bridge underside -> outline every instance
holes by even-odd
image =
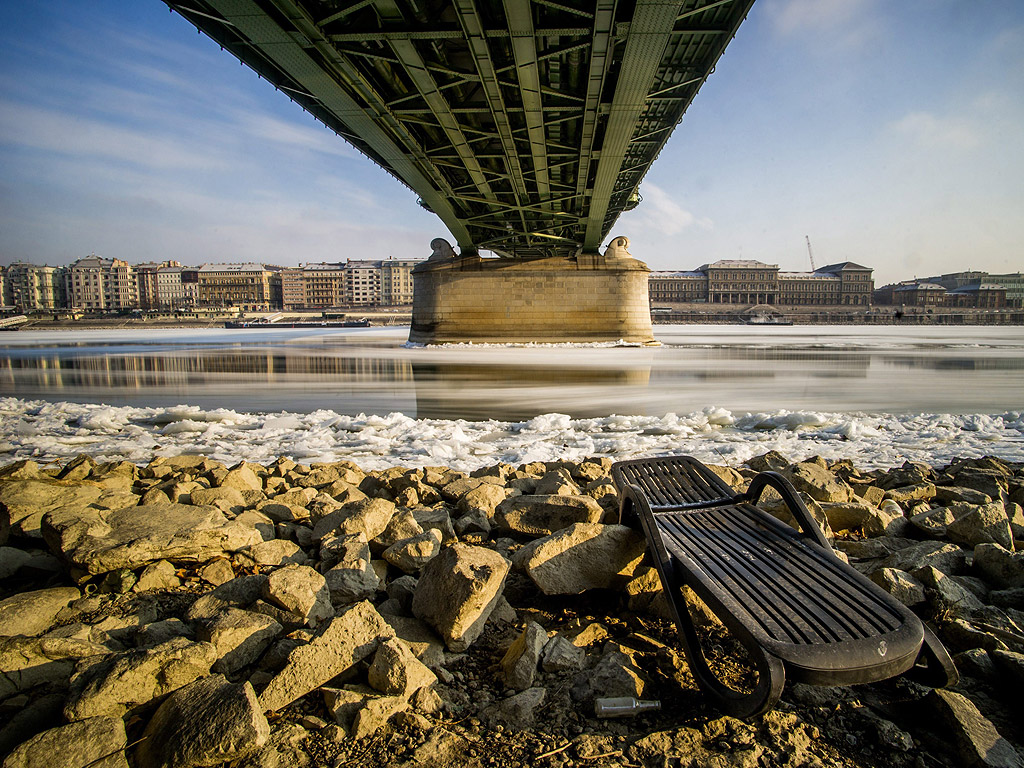
[[[645,265],[629,256],[626,238],[617,238],[603,255],[597,251],[620,214],[639,203],[638,185],[743,20],[753,0],[197,0],[163,0],[416,193],[422,206],[435,213],[456,238],[459,254],[444,240],[435,240],[433,257],[415,270],[412,341],[617,340],[652,343]],[[500,258],[480,260],[479,250],[493,251]]]
[[[743,20],[752,0],[293,0],[163,0],[174,9],[409,187],[451,232],[464,254],[483,248],[504,257],[532,258],[596,252],[621,212],[636,204],[638,185]]]

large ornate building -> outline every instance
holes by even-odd
[[[822,306],[829,305],[852,306],[866,306],[870,304],[873,290],[872,269],[848,261],[823,267],[811,272],[780,272],[778,266],[754,260],[720,260],[687,272],[651,272],[649,279],[649,294],[652,305],[663,303],[707,303],[712,304]]]

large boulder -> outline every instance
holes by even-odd
[[[258,659],[268,645],[282,633],[283,626],[269,616],[236,608],[229,608],[209,621],[201,623],[196,632],[197,639],[211,643],[217,649],[217,660],[212,666],[212,671],[227,674],[235,672]]]
[[[508,498],[497,506],[494,519],[500,528],[534,536],[544,536],[577,523],[598,523],[604,512],[600,504],[590,496],[574,495],[522,495]]]
[[[49,637],[31,638],[18,636],[6,638],[0,637],[0,701],[29,689],[46,687],[59,690],[65,690],[79,660],[89,657],[100,657],[110,653],[106,647],[89,641],[69,638],[53,638]]]
[[[438,678],[416,656],[406,643],[399,639],[393,638],[381,643],[368,670],[368,681],[373,688],[387,695],[411,696],[416,690],[433,684]]]
[[[262,596],[273,604],[294,615],[310,627],[314,627],[334,614],[329,591],[325,577],[312,568],[304,565],[291,564],[272,571],[263,585]]]
[[[216,651],[213,645],[203,642],[193,643],[184,638],[178,637],[149,649],[138,649],[104,659],[77,672],[71,681],[69,696],[64,709],[65,717],[70,721],[105,715],[122,716],[199,678],[209,675],[210,667],[216,659]]]
[[[1009,519],[1002,503],[995,502],[979,506],[958,503],[954,512],[956,519],[946,527],[946,534],[953,542],[970,548],[983,543],[996,543],[1009,550],[1013,550],[1013,540]]]
[[[854,495],[853,489],[846,483],[827,469],[813,462],[800,462],[787,468],[784,473],[792,483],[796,490],[806,494],[818,502],[833,503],[842,503],[851,501]]]
[[[34,736],[11,751],[3,763],[3,768],[129,768],[124,752],[127,742],[124,723],[119,716],[99,716],[50,729]]]
[[[543,650],[548,642],[548,635],[542,626],[530,620],[523,631],[508,649],[500,663],[501,677],[507,687],[521,691],[532,687]]]
[[[1024,768],[1024,761],[1009,741],[1002,737],[991,722],[983,716],[974,703],[959,693],[940,689],[932,691],[927,699],[945,733],[952,737],[953,742],[957,749],[957,754],[949,755],[956,765],[979,766],[987,768]]]
[[[368,541],[374,539],[385,531],[397,509],[393,502],[380,498],[352,501],[319,519],[313,529],[314,540],[319,541],[331,534],[352,534],[363,533]]]
[[[126,507],[115,510],[79,509],[55,509],[43,517],[42,532],[51,550],[59,553],[72,565],[94,575],[122,569],[132,569],[162,559],[178,562],[202,562],[258,544],[263,539],[255,529],[228,520],[222,511],[215,507],[167,503]]]
[[[56,510],[76,511],[85,509],[104,494],[104,489],[96,485],[82,485],[46,479],[24,479],[0,481],[0,509],[6,510],[10,526],[15,534],[41,539],[40,524],[46,514]]]
[[[217,765],[242,758],[261,748],[269,738],[269,726],[250,683],[231,684],[222,676],[216,675],[193,682],[179,689],[163,702],[148,724],[135,754],[135,765],[139,768],[191,768]]]
[[[308,644],[296,647],[289,656],[287,665],[267,686],[259,696],[263,711],[279,710],[296,699],[323,685],[358,662],[374,653],[381,642],[394,636],[393,630],[370,603],[364,601],[357,604],[330,620]]]
[[[532,542],[518,551],[513,559],[516,567],[524,570],[539,588],[546,594],[578,594],[590,589],[615,587],[625,582],[639,563],[645,550],[645,541],[627,526],[590,523],[578,523],[542,539]]]
[[[459,652],[466,650],[481,633],[488,617],[498,603],[510,565],[509,561],[490,549],[457,543],[444,549],[422,569],[412,603],[412,613],[433,627],[444,641],[450,651]]]
[[[82,595],[76,587],[57,587],[53,588],[19,593],[0,601],[0,636],[37,636],[49,629],[58,613]]]
[[[973,564],[975,569],[979,571],[987,581],[999,588],[1007,588],[1024,587],[1024,553],[1013,552],[995,543],[982,543],[975,547]]]

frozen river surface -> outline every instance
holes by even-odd
[[[154,453],[197,451],[229,459],[269,460],[285,454],[308,461],[350,458],[368,466],[447,464],[470,468],[491,462],[686,451],[710,460],[737,462],[775,447],[794,458],[814,454],[852,457],[867,465],[988,454],[1024,461],[1024,329],[1017,327],[827,327],[655,326],[661,347],[578,345],[408,347],[405,328],[355,329],[154,330],[17,332],[0,337],[0,460],[29,456],[57,458],[82,452],[144,461]]]

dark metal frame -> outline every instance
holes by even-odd
[[[620,523],[642,528],[671,608],[677,630],[698,686],[726,713],[738,717],[753,717],[773,708],[781,695],[786,678],[817,685],[842,685],[878,681],[910,671],[917,681],[937,688],[956,684],[959,676],[946,650],[917,616],[836,556],[821,530],[786,477],[770,471],[758,474],[743,495],[733,492],[714,473],[691,457],[663,457],[616,463],[611,473],[620,493]],[[690,521],[710,517],[734,539],[730,556],[740,558],[760,548],[759,555],[777,548],[778,557],[769,556],[774,576],[756,580],[749,590],[770,600],[771,593],[786,589],[785,580],[805,578],[808,565],[820,569],[823,595],[836,584],[844,584],[873,601],[886,616],[885,627],[864,636],[829,643],[799,642],[770,636],[754,617],[755,609],[731,591],[716,576],[716,565],[696,561],[684,545],[707,535]],[[683,595],[682,586],[689,586],[748,652],[758,674],[757,686],[747,694],[725,686],[709,667]],[[765,488],[777,490],[799,527],[799,532],[756,507]],[[744,538],[741,522],[758,526],[758,536]],[[661,500],[653,507],[648,495],[656,485]],[[815,618],[820,606],[806,605],[807,615]],[[792,565],[796,557],[802,561],[799,568]]]
[[[464,250],[487,249],[506,257],[573,256],[581,249],[595,253],[622,211],[636,205],[638,185],[745,18],[754,0],[471,0],[163,0],[167,4],[418,194],[422,205],[439,216]]]

